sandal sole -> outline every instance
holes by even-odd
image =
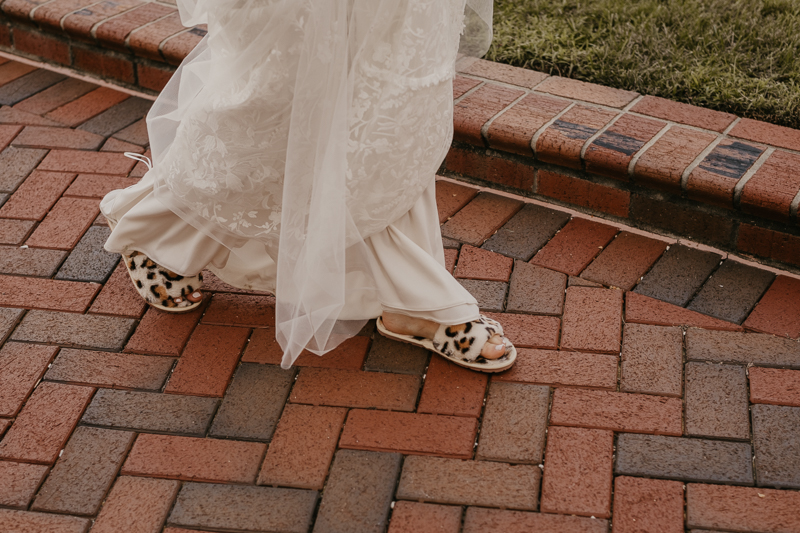
[[[494,368],[489,368],[479,363],[470,363],[453,359],[442,353],[437,351],[431,346],[426,345],[410,336],[398,334],[390,331],[383,325],[382,319],[379,316],[376,321],[376,325],[379,332],[383,336],[396,341],[423,348],[459,366],[484,373],[498,373],[510,369],[515,363],[517,354],[516,348],[512,346],[512,351],[509,356],[511,360],[505,366]]]

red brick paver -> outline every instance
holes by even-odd
[[[133,446],[120,472],[124,475],[128,474],[143,476],[187,480],[248,483],[254,483],[265,445],[261,443],[149,434],[140,434]]]
[[[727,137],[731,117],[641,97],[630,112],[623,110],[637,95],[482,61],[465,60],[453,92],[460,101],[455,145],[447,156],[445,170],[468,180],[441,179],[435,187],[448,265],[465,284],[490,284],[496,291],[489,316],[500,321],[519,352],[514,368],[492,376],[467,370],[423,350],[379,337],[372,324],[325,356],[303,353],[289,371],[279,367],[283,352],[275,340],[275,297],[234,287],[207,273],[203,306],[182,316],[146,308],[121,263],[104,283],[80,281],[76,261],[91,259],[84,246],[105,223],[97,204],[108,191],[135,184],[147,169],[120,152],[149,153],[143,100],[0,58],[0,95],[21,95],[0,109],[0,269],[0,531],[200,532],[205,531],[379,531],[424,533],[670,531],[799,531],[796,457],[792,453],[800,404],[800,279],[795,271],[779,273],[748,263],[745,285],[764,279],[733,322],[715,318],[731,303],[702,295],[733,290],[717,268],[731,249],[800,267],[800,238],[795,227],[794,131],[739,121]],[[204,35],[205,29],[184,30],[174,9],[163,5],[56,0],[39,14],[43,24],[82,38],[91,23],[99,40],[124,55],[129,34],[135,51],[147,59],[135,66],[139,84],[160,90],[171,74],[162,59],[175,63]],[[15,21],[11,43],[31,53],[131,81],[134,67],[114,55],[99,61],[89,43],[36,34]],[[25,20],[41,0],[5,0],[4,13]],[[724,248],[700,253],[709,261],[689,264],[690,235]],[[534,196],[528,199],[477,189],[468,179]],[[539,202],[549,198],[614,221],[594,219]],[[666,238],[621,226],[636,223],[669,230]],[[530,146],[535,137],[540,144],[541,167]],[[721,451],[704,461],[698,451]],[[681,244],[658,256],[677,237]],[[674,196],[650,190],[667,186]]]

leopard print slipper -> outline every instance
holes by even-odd
[[[137,290],[149,305],[168,312],[178,313],[191,311],[201,305],[202,301],[192,302],[186,297],[201,288],[202,282],[202,274],[189,277],[182,276],[160,266],[142,253],[134,252],[128,256],[123,256],[128,272]]]
[[[510,344],[506,344],[506,351],[500,358],[492,360],[484,358],[481,354],[482,349],[486,342],[495,334],[503,335],[503,328],[498,322],[482,315],[478,320],[455,326],[440,325],[433,340],[417,336],[405,335],[392,332],[387,329],[379,316],[376,322],[378,331],[383,335],[394,340],[422,347],[435,353],[460,366],[481,372],[492,373],[501,372],[511,367],[515,362],[517,355],[515,347]]]

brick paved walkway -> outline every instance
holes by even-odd
[[[437,190],[448,264],[491,316],[499,316],[521,353],[513,370],[490,377],[461,369],[422,351],[381,338],[371,326],[327,357],[302,356],[293,370],[279,369],[270,296],[236,290],[209,276],[206,304],[199,311],[176,316],[145,308],[115,256],[101,250],[108,232],[97,205],[107,191],[134,183],[144,170],[119,152],[146,150],[146,100],[0,59],[0,93],[9,105],[0,107],[0,440],[0,532],[134,532],[245,531],[389,533],[594,532],[623,532],[742,531],[800,533],[800,279],[686,242],[675,241],[528,200],[441,180]]]

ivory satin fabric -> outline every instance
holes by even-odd
[[[388,309],[453,325],[478,318],[476,300],[445,271],[434,191],[435,173],[452,141],[452,80],[464,20],[465,0],[177,0],[185,25],[207,23],[210,31],[179,68],[147,116],[154,166],[136,186],[109,194],[100,205],[104,215],[118,223],[105,248],[115,252],[141,251],[160,264],[188,276],[206,267],[234,286],[276,292],[276,336],[284,351],[283,366],[290,366],[304,348],[321,355],[358,331],[367,320]],[[472,27],[486,16],[485,1],[472,10]],[[469,47],[485,47],[486,40],[470,36]]]

